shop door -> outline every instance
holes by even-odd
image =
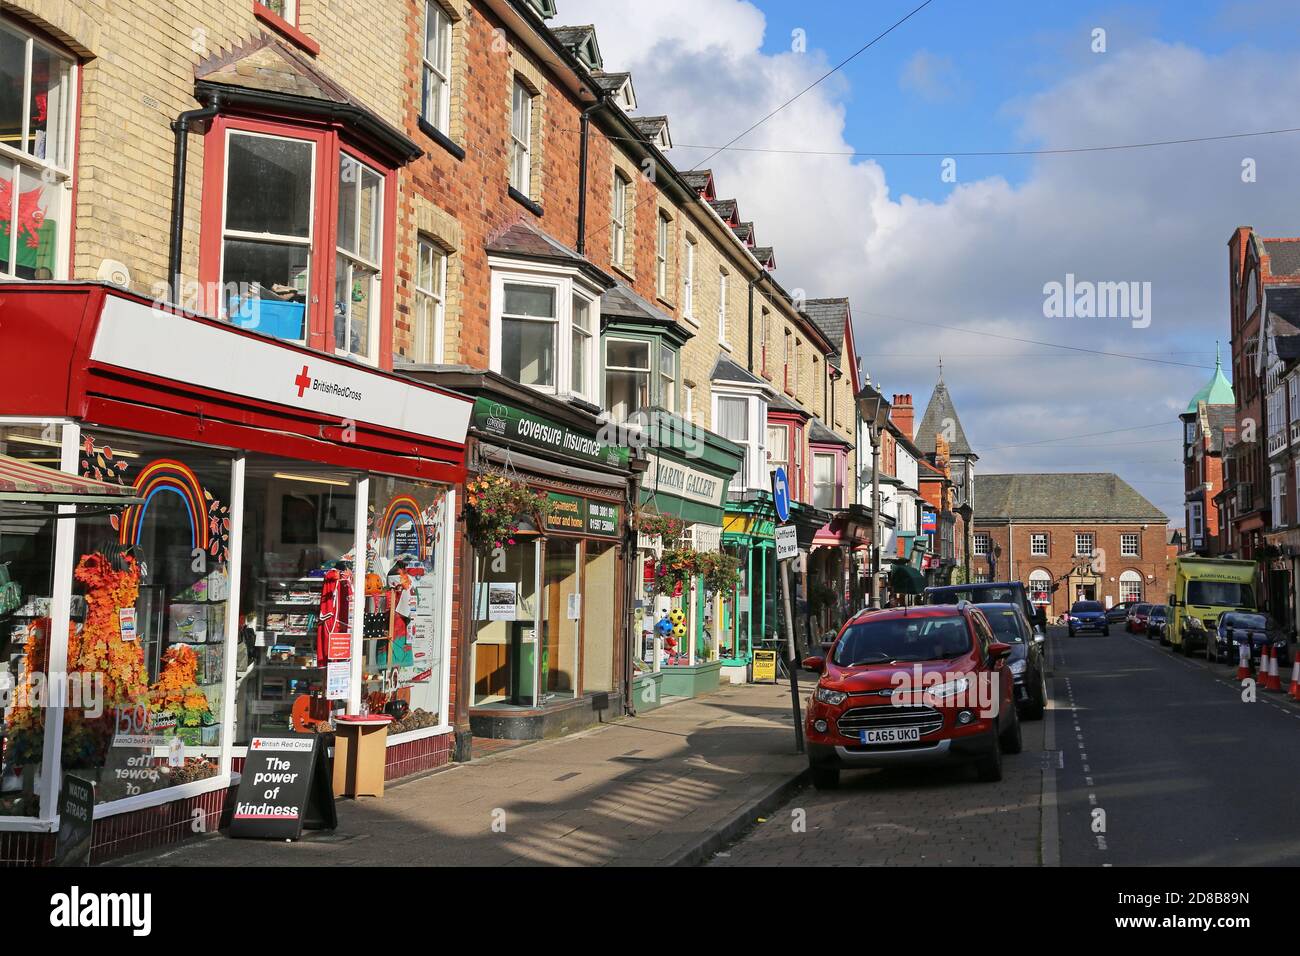
[[[583,651],[582,656],[582,691],[587,692],[612,692],[614,688],[615,643],[618,636],[615,617],[619,584],[619,568],[618,551],[614,543],[592,540],[585,543],[585,575],[582,608]]]
[[[552,538],[547,541],[544,573],[545,609],[540,665],[542,701],[575,697],[578,685],[578,655],[581,618],[581,593],[579,581],[579,558],[580,540]]]
[[[537,648],[537,540],[531,540],[494,550],[480,559],[480,580],[477,599],[477,631],[473,648],[474,705],[511,704],[530,707],[536,705],[538,659]]]

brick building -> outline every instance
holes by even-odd
[[[1166,516],[1117,475],[1109,473],[981,475],[980,504],[974,520],[976,551],[993,556],[994,563],[983,570],[994,578],[1024,581],[1035,602],[1046,606],[1050,617],[1060,615],[1077,599],[1099,600],[1108,606],[1125,601],[1143,600],[1164,602],[1167,592],[1166,549]]]
[[[1214,376],[1190,401],[1186,411],[1180,417],[1183,430],[1183,454],[1185,494],[1185,517],[1191,551],[1202,556],[1220,556],[1227,550],[1220,508],[1223,487],[1223,458],[1225,450],[1234,443],[1236,432],[1236,405],[1231,385],[1223,375],[1217,356]]]

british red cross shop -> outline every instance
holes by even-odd
[[[389,778],[445,762],[452,751],[452,541],[472,402],[457,393],[202,318],[158,309],[138,296],[96,284],[0,284],[0,354],[10,357],[0,387],[0,864],[49,859],[63,774],[73,773],[96,783],[95,860],[163,842],[190,828],[197,809],[212,830],[252,737],[311,730],[332,714],[391,714],[387,756]]]

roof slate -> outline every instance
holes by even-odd
[[[1300,274],[1300,241],[1272,239],[1262,239],[1265,251],[1270,257],[1269,266],[1270,276],[1294,275]]]
[[[1166,524],[1168,517],[1115,473],[1086,473],[983,474],[978,476],[976,486],[977,518],[1028,520],[1130,520]]]
[[[949,441],[949,455],[974,456],[973,451],[966,436],[946,384],[940,379],[937,384],[915,435],[915,444],[926,454],[934,454],[936,450],[936,434],[951,435]]]
[[[842,348],[846,325],[849,315],[849,299],[845,297],[834,298],[806,299],[805,304],[805,311],[827,338],[834,346],[833,358],[838,362]]]

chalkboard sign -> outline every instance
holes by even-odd
[[[254,738],[249,744],[228,832],[229,837],[294,840],[299,838],[303,829],[338,828],[330,770],[322,735],[293,735],[279,738]]]
[[[69,774],[64,777],[60,803],[60,825],[56,840],[54,866],[89,866],[91,854],[95,792],[95,783]]]

